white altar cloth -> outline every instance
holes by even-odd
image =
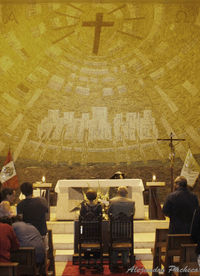
[[[74,208],[83,200],[75,200],[69,199],[69,188],[105,188],[123,186],[131,187],[131,197],[135,202],[135,214],[134,219],[144,219],[145,214],[144,211],[144,205],[143,194],[144,188],[143,183],[141,179],[79,179],[67,180],[58,180],[55,189],[56,194],[57,192],[57,199],[56,218],[59,220],[70,220],[77,219],[77,212],[69,212]]]

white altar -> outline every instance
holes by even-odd
[[[72,210],[80,204],[83,199],[83,194],[80,192],[81,188],[85,189],[92,188],[100,190],[105,192],[111,187],[125,186],[130,187],[130,193],[129,197],[135,201],[135,214],[134,219],[144,219],[145,214],[144,211],[144,205],[143,194],[144,188],[143,183],[141,179],[81,179],[73,180],[58,180],[55,189],[56,194],[57,192],[57,197],[56,220],[73,220],[78,218],[78,212]]]

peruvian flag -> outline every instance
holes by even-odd
[[[3,167],[2,168],[0,176],[0,180],[2,184],[3,188],[8,187],[12,189],[17,189],[19,186],[18,182],[18,178],[16,172],[14,164],[10,150],[9,148],[8,154]]]

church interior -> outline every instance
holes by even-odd
[[[83,183],[84,187],[91,186],[100,187],[101,180],[109,183],[113,174],[117,171],[124,172],[126,182],[139,180],[142,186],[140,193],[144,214],[134,221],[136,258],[141,259],[147,269],[152,267],[152,249],[156,227],[168,226],[168,219],[149,219],[150,193],[149,182],[161,183],[156,192],[161,206],[172,188],[174,178],[181,174],[184,166],[199,173],[200,159],[200,82],[199,76],[200,66],[200,2],[196,0],[35,0],[0,0],[0,84],[0,122],[1,126],[0,141],[0,171],[3,167],[9,148],[11,152],[19,184],[27,181],[33,183],[51,183],[49,194],[50,216],[48,226],[53,232],[57,276],[61,276],[67,260],[71,260],[74,246],[73,218],[59,218],[57,207],[59,197],[65,201],[66,194],[58,190],[58,182],[64,180]],[[199,180],[198,174],[190,189],[200,198]],[[80,195],[80,190],[70,188],[68,195],[72,200]],[[193,159],[186,159],[189,152]],[[17,195],[21,194],[18,188]],[[60,212],[65,212],[64,207]]]

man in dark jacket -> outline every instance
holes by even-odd
[[[32,183],[26,182],[24,182],[20,187],[21,191],[26,197],[25,199],[18,203],[17,208],[17,213],[18,215],[22,215],[23,219],[24,222],[29,223],[36,227],[45,240],[47,232],[46,215],[48,211],[48,205],[46,199],[42,197],[33,197],[33,188]]]
[[[168,195],[164,204],[163,209],[163,213],[170,218],[169,233],[172,234],[190,233],[191,224],[193,216],[193,214],[196,208],[198,208],[198,200],[197,196],[188,190],[187,184],[187,180],[186,178],[182,176],[178,176],[175,180],[175,186],[174,184],[175,190],[175,191]]]

